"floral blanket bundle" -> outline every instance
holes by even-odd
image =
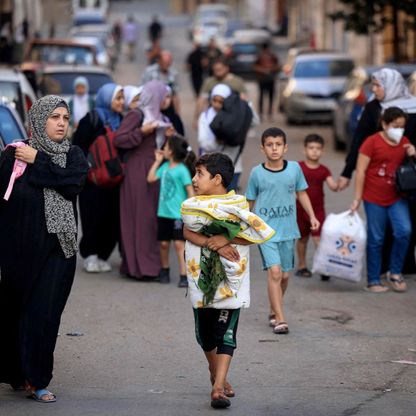
[[[209,307],[221,309],[234,309],[242,307],[248,307],[250,302],[249,269],[249,246],[232,244],[239,253],[241,259],[237,262],[232,262],[205,247],[201,248],[187,240],[185,252],[190,299],[194,308]],[[181,212],[184,224],[189,230],[209,236],[221,234],[231,241],[236,237],[246,240],[254,244],[259,244],[265,242],[273,236],[275,231],[256,215],[249,211],[249,206],[246,198],[232,191],[224,195],[193,197],[183,202]]]

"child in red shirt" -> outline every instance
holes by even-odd
[[[312,204],[316,217],[321,224],[319,229],[312,231],[310,228],[310,222],[308,216],[298,202],[297,205],[297,221],[301,236],[297,243],[298,268],[295,275],[301,277],[311,277],[313,273],[306,267],[306,256],[309,237],[311,235],[316,247],[319,243],[322,226],[326,217],[324,203],[324,192],[323,187],[325,182],[332,191],[338,191],[338,186],[329,169],[324,165],[320,164],[320,160],[322,156],[324,147],[324,140],[319,134],[310,134],[304,138],[304,145],[305,161],[300,161],[299,163],[303,172],[309,187],[306,191]],[[328,280],[330,276],[322,276],[322,280]]]
[[[415,148],[403,134],[407,119],[407,114],[398,107],[392,107],[385,109],[381,119],[382,130],[367,138],[360,147],[356,170],[355,191],[355,198],[351,206],[351,211],[356,211],[363,199],[367,218],[367,285],[365,289],[373,293],[384,293],[390,289],[382,284],[380,279],[382,259],[382,250],[387,224],[390,223],[393,233],[393,244],[391,249],[388,280],[392,289],[397,292],[403,292],[407,289],[406,284],[401,275],[406,253],[409,245],[411,232],[411,224],[408,203],[399,193],[396,187],[395,180],[396,171],[407,155],[409,157],[414,157],[416,153]]]

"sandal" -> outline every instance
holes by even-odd
[[[235,393],[230,383],[226,381],[225,380],[224,387],[224,392],[226,396],[226,397],[231,398],[235,397]]]
[[[305,268],[298,269],[295,273],[296,276],[301,277],[308,278],[312,277],[312,274],[310,270],[309,269],[305,267]]]
[[[225,381],[224,386],[224,393],[226,397],[230,398],[235,397],[235,393],[231,385],[228,381]],[[214,385],[215,381],[215,379],[211,374],[210,380],[212,385]]]
[[[288,334],[289,332],[288,324],[284,321],[281,322],[279,322],[275,327],[274,325],[273,332],[276,334]]]
[[[224,391],[220,389],[213,389],[211,393],[211,407],[215,408],[216,409],[224,409],[230,407],[231,403],[230,401],[225,395]]]
[[[371,293],[377,293],[375,294],[384,293],[390,290],[389,289],[389,288],[381,284],[373,284],[375,285],[371,285],[364,287],[364,290]]]
[[[387,278],[387,282],[388,281],[392,289],[396,292],[402,292],[400,293],[406,292],[407,288],[406,282],[404,280],[401,275],[399,278],[394,278],[390,276],[388,277]]]
[[[277,322],[275,314],[269,314],[268,318],[269,320],[269,326],[273,328],[277,325]]]
[[[46,389],[40,389],[38,390],[34,390],[28,398],[30,398],[38,402],[43,403],[51,403],[56,402],[56,398],[55,394],[52,393]],[[43,397],[48,396],[53,398],[50,399],[46,399]]]

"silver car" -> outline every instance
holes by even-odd
[[[99,66],[83,66],[79,65],[75,66],[60,65],[50,65],[44,68],[42,77],[40,81],[40,88],[42,95],[54,94],[62,97],[68,101],[74,93],[73,86],[74,80],[79,76],[85,77],[89,83],[89,94],[94,98],[99,88],[103,85],[114,81],[109,71]]]
[[[315,52],[302,53],[296,57],[292,68],[288,74],[281,74],[280,79],[283,85],[279,99],[279,104],[283,109],[286,114],[286,119],[288,124],[304,122],[322,122],[327,123],[332,122],[333,116],[333,112],[336,107],[336,101],[342,92],[346,78],[354,66],[354,62],[350,56],[346,54],[334,52],[327,52],[313,51]]]

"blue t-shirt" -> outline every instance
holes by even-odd
[[[308,186],[301,168],[297,162],[291,161],[284,161],[284,166],[282,170],[278,171],[274,171],[266,168],[263,164],[259,165],[252,169],[248,183],[246,198],[255,201],[254,212],[277,232],[270,241],[285,241],[300,238],[296,215],[296,192],[306,190]]]
[[[169,167],[169,162],[165,162],[160,166],[156,172],[156,176],[160,179],[160,189],[158,209],[157,215],[160,217],[178,220],[182,218],[180,212],[182,202],[188,198],[186,187],[187,186],[192,184],[191,176],[187,167],[182,162],[172,168]]]

